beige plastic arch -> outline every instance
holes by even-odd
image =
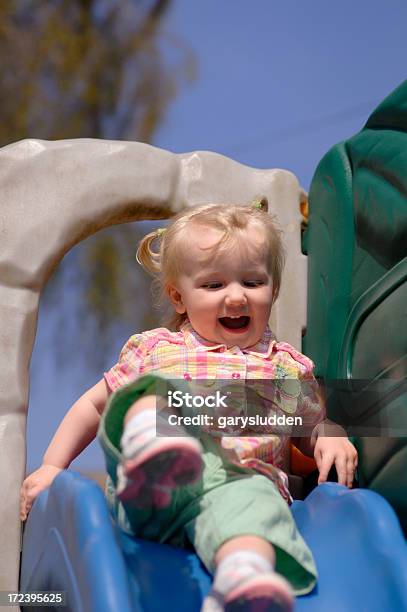
[[[306,259],[300,252],[300,221],[299,201],[303,193],[294,175],[284,170],[263,170],[250,168],[215,153],[197,152],[178,155],[143,144],[131,142],[80,139],[51,142],[35,140],[25,140],[0,149],[0,177],[1,197],[0,220],[0,569],[0,591],[17,589],[20,544],[19,489],[25,473],[26,442],[25,436],[28,401],[29,366],[36,330],[40,294],[53,270],[72,246],[104,227],[136,220],[165,218],[185,207],[205,202],[234,202],[249,203],[256,195],[265,195],[286,233],[288,257],[281,295],[274,308],[272,324],[277,336],[299,347],[301,343],[301,330],[306,320]],[[35,418],[41,419],[45,416],[38,413]]]

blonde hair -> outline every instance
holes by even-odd
[[[223,232],[223,236],[215,247],[211,249],[211,255],[230,248],[231,241],[250,226],[262,227],[264,231],[264,246],[268,270],[271,275],[273,284],[273,303],[277,299],[281,283],[282,271],[284,266],[285,254],[281,238],[281,231],[277,226],[274,218],[267,213],[268,203],[266,198],[257,198],[251,206],[243,205],[207,204],[189,208],[179,213],[172,218],[167,228],[159,229],[149,233],[140,241],[137,253],[137,261],[154,277],[153,288],[158,289],[162,301],[166,295],[166,289],[168,285],[175,282],[182,272],[183,261],[185,257],[185,248],[183,244],[185,237],[185,232],[192,223],[206,226]],[[186,313],[181,314],[174,312],[165,323],[170,330],[178,330],[187,317]],[[158,248],[153,251],[153,245]]]

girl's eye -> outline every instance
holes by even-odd
[[[264,282],[259,280],[256,280],[252,281],[244,281],[244,285],[250,288],[261,286],[265,283]]]
[[[223,284],[216,282],[212,282],[214,283],[207,283],[201,286],[204,288],[209,289],[217,289],[221,287],[222,285]]]

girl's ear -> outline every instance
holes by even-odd
[[[166,288],[166,292],[177,313],[182,314],[186,313],[186,309],[183,303],[182,296],[181,294],[175,286],[169,283]]]

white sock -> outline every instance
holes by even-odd
[[[131,454],[135,452],[134,444],[137,438],[140,438],[140,442],[143,446],[151,440],[156,437],[156,410],[145,409],[130,418],[124,428],[120,443],[124,456],[129,456],[129,448],[131,445]]]
[[[213,589],[224,595],[240,584],[250,576],[273,571],[273,565],[267,558],[255,552],[247,550],[239,550],[226,556],[219,564],[216,570],[213,585]]]
[[[273,571],[273,566],[271,562],[260,554],[244,549],[229,554],[221,561],[217,567],[211,591],[209,592],[202,605],[201,612],[224,612],[224,607],[223,603],[225,594],[226,595],[243,581],[257,574],[267,572]]]

